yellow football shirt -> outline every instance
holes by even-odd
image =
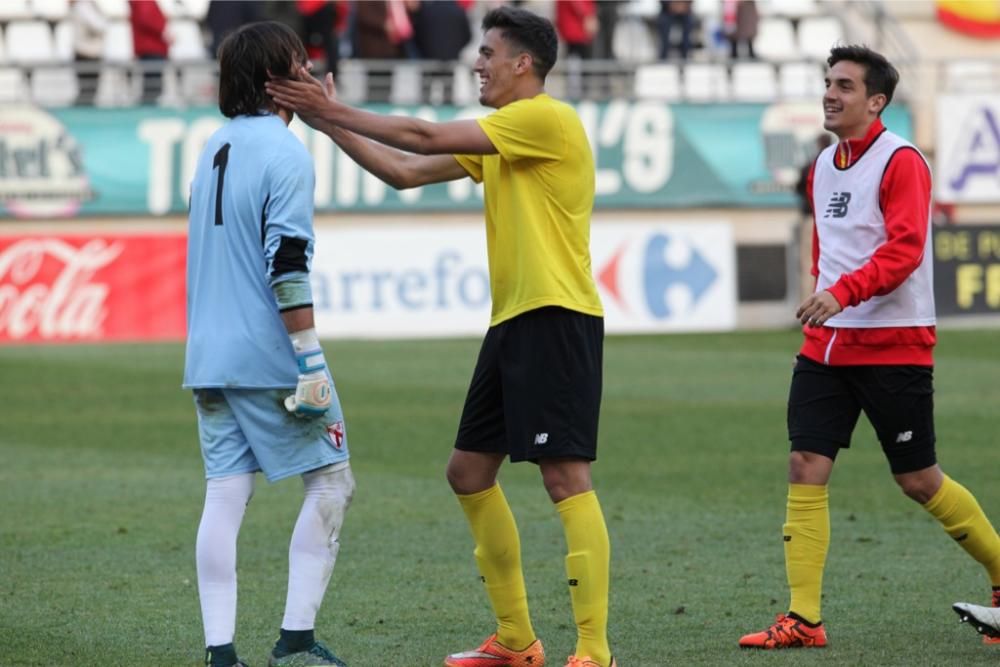
[[[558,306],[598,317],[604,315],[592,274],[590,251],[590,218],[593,206],[595,183],[593,155],[581,121],[572,107],[545,94],[511,103],[477,121],[499,152],[494,155],[455,155],[456,159],[475,181],[485,184],[485,213],[492,302],[491,326],[542,306]]]

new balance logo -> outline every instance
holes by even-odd
[[[906,431],[898,434],[896,439],[896,443],[910,442],[913,437],[913,431]]]
[[[574,586],[574,587],[579,585],[579,583],[578,579],[572,578],[568,580],[568,585],[570,586]]]
[[[834,192],[827,206],[824,218],[841,218],[845,217],[848,211],[848,204],[851,199],[851,192]]]
[[[537,433],[534,438],[534,445],[543,445],[547,443],[549,433]]]

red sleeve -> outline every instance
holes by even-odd
[[[819,155],[810,167],[806,181],[805,191],[807,199],[811,204],[813,222],[812,227],[812,263],[810,273],[814,278],[818,278],[819,274],[818,264],[819,256],[819,244],[816,226],[816,210],[813,199],[813,193],[814,175]]]
[[[876,249],[869,261],[856,271],[842,276],[829,290],[842,306],[855,306],[875,296],[888,294],[898,287],[922,262],[926,244],[931,190],[930,172],[925,162],[915,149],[905,148],[896,152],[891,158],[881,182],[879,201],[883,213],[887,240]]]

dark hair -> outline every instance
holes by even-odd
[[[484,17],[482,23],[483,32],[495,28],[500,30],[503,38],[532,56],[534,73],[543,81],[556,62],[557,57],[558,41],[554,27],[550,21],[527,10],[508,6],[502,6],[489,11]]]
[[[244,25],[228,35],[219,46],[218,55],[220,66],[219,95],[219,108],[223,115],[230,118],[240,115],[262,115],[273,108],[273,103],[264,90],[269,73],[275,76],[289,76],[294,63],[305,64],[308,59],[304,45],[296,33],[286,25],[271,20]]]
[[[882,94],[886,95],[886,102],[882,110],[890,104],[894,91],[899,81],[899,71],[882,55],[865,46],[857,45],[845,45],[832,48],[827,62],[830,67],[841,61],[848,61],[860,64],[865,67],[864,83],[867,97]]]

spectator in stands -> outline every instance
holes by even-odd
[[[679,51],[681,59],[687,59],[691,44],[691,35],[694,21],[693,16],[693,2],[689,0],[660,0],[660,12],[657,22],[660,40],[659,59],[666,60],[669,56],[671,45],[671,34],[675,25],[681,29],[681,37],[679,45]]]
[[[300,33],[307,49],[320,51],[323,55],[325,71],[332,73],[336,77],[338,73],[339,49],[339,39],[336,27],[338,13],[337,8],[338,3],[330,0],[297,0],[296,6],[300,16],[301,28]]]
[[[455,0],[420,0],[411,4],[410,17],[414,34],[414,41],[418,55],[423,59],[443,61],[453,61],[458,59],[462,51],[472,38],[471,28],[467,10],[468,3],[463,4]]]
[[[723,20],[725,32],[730,43],[730,53],[733,60],[742,57],[740,53],[745,51],[745,56],[751,59],[756,58],[754,51],[753,42],[757,34],[759,15],[755,0],[724,0],[723,11]]]
[[[623,0],[601,0],[596,3],[597,9],[598,31],[594,41],[593,57],[597,59],[615,59],[613,44],[615,27],[617,22],[619,6]]]
[[[555,26],[561,40],[567,45],[567,55],[589,60],[593,54],[593,43],[598,31],[597,9],[595,0],[556,0],[555,11]]]
[[[74,0],[71,7],[70,17],[73,27],[74,51],[77,68],[78,91],[77,104],[83,106],[92,106],[96,95],[99,73],[98,64],[103,55],[104,37],[108,22],[100,8],[94,0]]]
[[[412,44],[413,28],[406,10],[405,0],[374,0],[355,3],[355,41],[354,54],[359,59],[401,59],[409,56],[406,50]]]
[[[211,0],[209,4],[205,19],[205,24],[210,34],[209,51],[214,58],[217,54],[218,48],[222,41],[229,33],[243,25],[259,21],[263,18],[261,3],[253,0]]]
[[[134,53],[137,59],[143,62],[142,68],[143,80],[141,100],[142,104],[155,104],[162,91],[162,64],[168,59],[170,38],[167,29],[167,20],[156,2],[137,0],[129,0],[130,16]]]

